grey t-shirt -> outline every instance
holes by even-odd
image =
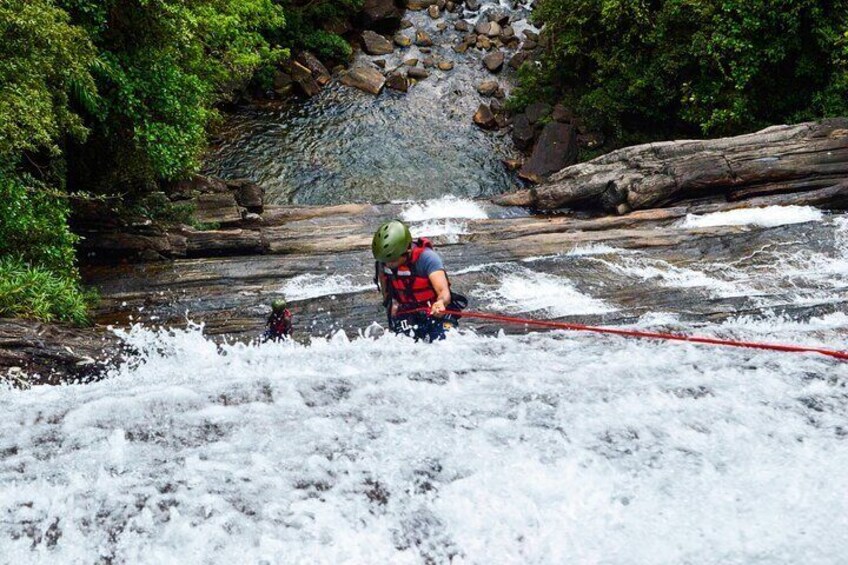
[[[414,266],[414,275],[419,276],[427,277],[434,272],[441,270],[444,270],[444,265],[440,256],[431,248],[426,248],[421,254]]]

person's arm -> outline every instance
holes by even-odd
[[[441,316],[451,301],[451,294],[446,274],[444,270],[437,270],[429,274],[429,279],[437,295],[437,300],[431,305],[430,314],[436,316]]]

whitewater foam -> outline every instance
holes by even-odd
[[[771,227],[822,220],[823,216],[822,211],[814,207],[794,206],[773,206],[732,210],[701,215],[688,214],[684,220],[679,223],[680,227],[687,228],[698,228],[722,226],[739,226],[752,225],[764,227]]]
[[[314,339],[312,344],[218,345],[194,330],[155,333],[137,327],[128,333],[129,344],[144,355],[144,362],[116,369],[108,380],[90,385],[0,391],[5,416],[0,422],[0,550],[8,562],[248,562],[252,563],[589,562],[619,563],[838,562],[848,549],[848,501],[837,493],[848,492],[848,450],[843,449],[848,365],[813,356],[661,344],[560,332],[491,338],[467,334],[425,347],[391,335],[376,339]]]
[[[487,213],[479,203],[469,199],[459,198],[451,195],[447,195],[440,198],[426,201],[421,203],[414,203],[410,205],[401,212],[401,219],[410,222],[423,222],[429,220],[456,219],[484,219],[488,217]]]
[[[350,275],[327,274],[323,275],[307,273],[292,278],[285,283],[281,289],[287,300],[294,301],[311,299],[326,296],[355,293],[373,289],[373,284],[362,277],[357,277]]]
[[[560,276],[536,272],[530,269],[513,267],[503,267],[498,270],[498,284],[494,287],[479,287],[472,292],[475,298],[487,302],[490,309],[511,313],[542,312],[549,317],[560,317],[574,315],[600,314],[615,311],[614,307],[601,300],[593,298],[578,291],[570,280]]]

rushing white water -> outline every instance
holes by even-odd
[[[372,282],[365,277],[356,278],[352,275],[326,274],[322,275],[306,273],[289,279],[281,290],[287,300],[304,300],[319,297],[354,293],[375,288]]]
[[[773,227],[783,225],[821,220],[823,216],[821,210],[807,206],[770,206],[761,208],[751,208],[712,213],[699,216],[690,214],[681,223],[681,227],[688,228],[697,228],[721,226],[752,225],[767,227]]]
[[[0,543],[4,562],[261,563],[418,563],[422,562],[499,563],[838,563],[848,547],[848,451],[845,447],[848,365],[821,357],[675,345],[558,333],[487,337],[465,334],[425,347],[396,337],[316,340],[311,344],[215,345],[195,330],[154,333],[137,327],[128,340],[143,353],[144,363],[126,365],[98,384],[1,392],[5,415],[0,424]],[[844,314],[803,322],[768,320],[768,336],[816,332],[817,339],[837,346],[846,339]],[[760,338],[762,328],[743,319],[719,328],[723,333]]]
[[[401,219],[410,222],[418,222],[430,220],[453,219],[459,218],[468,219],[484,219],[489,216],[480,204],[472,200],[448,195],[421,203],[411,203],[401,214]]]
[[[136,326],[125,337],[137,355],[95,384],[0,391],[0,563],[598,563],[609,564],[842,563],[848,550],[848,363],[822,356],[656,342],[565,332],[478,336],[464,320],[462,331],[429,346],[389,335],[374,339],[340,333],[308,343],[220,344],[204,337],[200,328],[156,332]],[[649,249],[623,251],[606,245],[587,246],[517,262],[499,259],[451,272],[476,279],[469,291],[478,308],[534,316],[627,315],[636,327],[750,340],[848,349],[848,314],[838,310],[848,288],[848,218],[826,215],[821,221],[751,232],[742,249],[719,244],[713,254],[655,254]],[[367,273],[296,276],[278,290],[290,300],[305,300],[372,289]],[[691,301],[694,306],[738,300],[756,312],[709,325],[686,314]],[[641,316],[628,314],[627,293],[602,294],[612,284],[629,286],[641,300],[672,292],[676,298]],[[798,316],[791,307],[825,306],[821,313]]]

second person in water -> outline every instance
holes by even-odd
[[[434,250],[430,241],[425,238],[413,239],[408,227],[400,220],[393,220],[380,226],[373,237],[372,250],[376,263],[376,281],[382,293],[391,329],[396,332],[427,341],[444,339],[446,330],[457,326],[457,316],[446,314],[446,310],[456,311],[465,307],[465,298],[452,292],[442,259]]]

